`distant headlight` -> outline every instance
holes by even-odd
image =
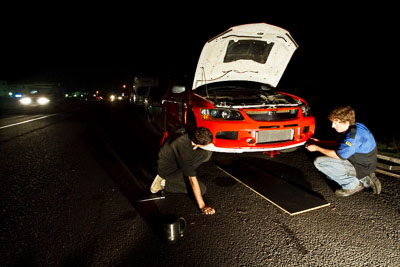
[[[300,106],[301,109],[304,117],[307,117],[311,115],[312,114],[311,109],[306,103],[302,103]]]
[[[226,109],[201,109],[201,116],[203,120],[223,120],[236,121],[240,121],[244,120],[243,116],[241,115],[239,111]]]
[[[26,105],[28,105],[32,103],[32,99],[29,97],[24,97],[19,100],[21,104]]]
[[[38,97],[37,103],[40,105],[47,105],[50,101],[51,100],[45,97],[40,97],[39,99]]]

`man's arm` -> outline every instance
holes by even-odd
[[[211,207],[207,206],[204,201],[202,196],[200,187],[196,176],[189,176],[189,178],[194,195],[194,196],[199,207],[202,212],[207,215],[211,215],[215,214],[215,210]]]
[[[339,143],[335,140],[321,140],[314,138],[310,138],[307,142],[307,144],[314,144],[319,146],[322,147],[330,149],[337,149],[339,147]]]
[[[324,148],[314,144],[308,144],[310,145],[306,145],[306,149],[310,151],[310,152],[314,152],[317,151],[325,155],[326,156],[337,159],[340,159],[336,152],[336,150]]]

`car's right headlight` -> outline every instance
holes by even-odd
[[[40,97],[39,99],[38,97],[37,103],[40,105],[47,105],[50,101],[50,99],[46,97]]]
[[[241,121],[244,120],[244,119],[240,112],[236,110],[224,109],[201,109],[201,116],[203,120],[209,120],[207,121],[218,120]]]
[[[300,106],[301,109],[304,117],[308,117],[308,116],[312,115],[311,109],[310,106],[309,106],[305,103],[303,102]]]

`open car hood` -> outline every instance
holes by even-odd
[[[263,83],[272,87],[276,87],[291,57],[298,46],[289,33],[289,32],[279,27],[263,23],[255,23],[236,26],[231,28],[210,40],[205,44],[201,53],[196,70],[192,89],[195,89],[202,85],[210,83],[225,81],[251,81]]]

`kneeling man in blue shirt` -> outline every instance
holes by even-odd
[[[328,117],[332,121],[332,126],[338,134],[337,140],[324,141],[313,138],[306,144],[306,148],[312,152],[318,151],[325,155],[315,159],[314,164],[318,170],[327,175],[327,177],[340,185],[341,189],[336,190],[336,195],[344,197],[349,196],[360,191],[365,187],[371,187],[375,195],[381,193],[381,184],[374,172],[376,168],[377,160],[377,146],[373,135],[364,124],[356,122],[354,110],[349,106],[343,107],[338,107],[331,111]]]

